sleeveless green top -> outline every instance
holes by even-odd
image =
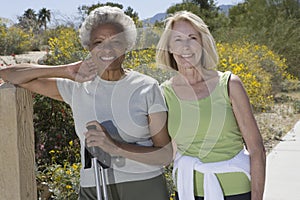
[[[197,100],[182,100],[175,94],[170,81],[163,82],[162,86],[168,109],[168,126],[169,134],[176,143],[178,151],[183,155],[197,157],[203,162],[216,162],[231,159],[243,149],[243,139],[235,118],[228,93],[228,82],[231,72],[225,72],[220,77],[219,82],[215,88],[208,97]],[[240,171],[235,173],[227,173],[217,174],[218,179],[226,196],[250,192],[251,183],[245,174]],[[194,174],[194,194],[197,196],[204,196],[203,187],[203,174],[195,171]]]

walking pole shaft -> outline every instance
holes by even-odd
[[[100,165],[100,169],[102,184],[103,194],[104,200],[108,200],[107,186],[106,179],[103,167]]]
[[[96,186],[97,196],[97,200],[102,200],[101,184],[100,183],[100,169],[97,162],[97,158],[92,158],[92,162],[94,167]]]

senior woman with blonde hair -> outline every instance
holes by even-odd
[[[185,200],[199,199],[214,200],[262,200],[263,196],[265,177],[265,151],[261,135],[252,112],[248,97],[241,81],[238,76],[228,71],[222,72],[215,70],[218,63],[218,57],[215,42],[207,26],[201,18],[190,12],[182,11],[171,16],[167,19],[166,26],[157,47],[157,62],[158,66],[175,70],[178,74],[162,84],[162,88],[168,107],[168,131],[177,147],[177,152],[174,164],[173,174],[176,186],[176,199]]]
[[[81,142],[81,156],[82,166],[81,170],[79,200],[86,200],[97,199],[96,194],[94,171],[89,159],[85,155],[85,147],[98,147],[111,155],[111,166],[104,171],[108,181],[108,193],[109,199],[120,200],[144,200],[148,199],[163,200],[168,199],[168,193],[163,174],[163,166],[169,164],[172,159],[172,148],[166,126],[167,116],[165,102],[160,89],[156,80],[134,71],[123,68],[122,64],[125,58],[125,52],[130,50],[133,46],[136,38],[136,28],[132,19],[124,13],[120,8],[106,6],[97,8],[87,16],[80,29],[80,37],[82,45],[90,51],[92,57],[83,63],[57,66],[44,66],[28,64],[23,64],[0,70],[0,78],[35,92],[68,103],[72,109],[76,132]],[[94,125],[97,130],[86,130],[89,125]],[[103,122],[110,122],[110,130],[105,127]]]

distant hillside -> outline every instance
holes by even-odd
[[[142,21],[144,25],[145,24],[153,24],[157,21],[161,21],[165,19],[167,15],[166,13],[159,13],[150,18],[146,19]]]
[[[167,15],[166,13],[159,13],[150,18],[148,18],[144,20],[142,20],[142,21],[144,25],[149,24],[153,24],[157,21],[161,21],[165,19]],[[219,8],[220,8],[220,12],[226,13],[224,14],[227,16],[228,16],[229,10],[230,8],[234,6],[235,5],[220,5]]]

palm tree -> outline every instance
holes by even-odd
[[[29,9],[26,10],[23,15],[18,17],[19,23],[17,24],[25,30],[30,31],[30,30],[35,32],[36,31],[38,30],[37,24],[38,24],[37,20],[37,16],[35,12],[35,10],[29,8]]]
[[[31,20],[35,20],[36,18],[36,14],[34,10],[30,8],[28,9],[24,12],[23,17]]]
[[[50,22],[51,17],[51,13],[50,10],[49,10],[45,8],[41,8],[43,9],[39,10],[38,16],[38,20],[41,26],[44,26],[45,31],[47,28],[47,22]]]

